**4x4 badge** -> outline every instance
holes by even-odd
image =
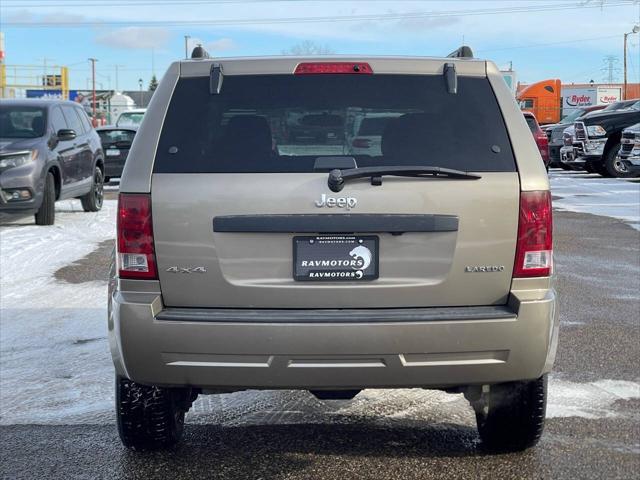
[[[188,274],[195,273],[206,273],[206,268],[201,266],[189,268],[187,267],[181,267],[173,266],[166,269],[166,272],[173,273],[184,273]]]

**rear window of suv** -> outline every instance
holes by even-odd
[[[486,78],[458,77],[458,94],[448,94],[443,76],[425,75],[324,75],[257,75],[225,76],[220,94],[209,94],[209,77],[183,78],[178,81],[169,106],[158,147],[154,169],[155,173],[246,173],[313,172],[316,158],[326,156],[353,156],[359,167],[371,166],[410,165],[445,167],[469,171],[515,171],[515,163],[504,121],[491,86]],[[349,140],[356,124],[373,115],[385,119],[383,129],[372,128],[369,135],[380,136],[380,142],[371,142],[370,151],[352,152]]]

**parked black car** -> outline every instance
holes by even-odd
[[[102,146],[105,156],[105,182],[109,182],[111,178],[120,178],[130,149],[137,130],[137,126],[128,126],[124,127],[112,126],[104,126],[96,129],[101,141]]]
[[[622,177],[629,176],[630,172],[624,163],[619,160],[618,153],[620,149],[622,132],[626,128],[640,122],[640,99],[638,99],[629,107],[615,111],[604,110],[600,112],[590,114],[574,124],[575,134],[574,147],[576,159],[573,163],[575,167],[581,166],[595,171],[604,176]]]
[[[104,171],[103,154],[99,138],[83,109],[78,104],[66,101],[40,100],[0,100],[0,212],[34,213],[37,225],[53,225],[56,201],[71,198],[80,198],[84,211],[97,211],[101,209],[103,200],[103,179]]]

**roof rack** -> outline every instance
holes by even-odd
[[[465,45],[464,45],[447,55],[448,58],[473,58],[473,53],[470,47]]]
[[[203,59],[210,58],[209,54],[202,45],[198,44],[193,50],[191,55],[191,59]]]

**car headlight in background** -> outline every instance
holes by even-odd
[[[587,126],[587,133],[589,137],[589,138],[593,138],[606,137],[607,133],[607,132],[602,126],[598,125],[593,125],[595,126]]]
[[[38,155],[38,150],[29,150],[31,151],[26,151],[4,154],[0,154],[0,172],[8,169],[13,168],[27,164],[31,162],[35,161]]]

